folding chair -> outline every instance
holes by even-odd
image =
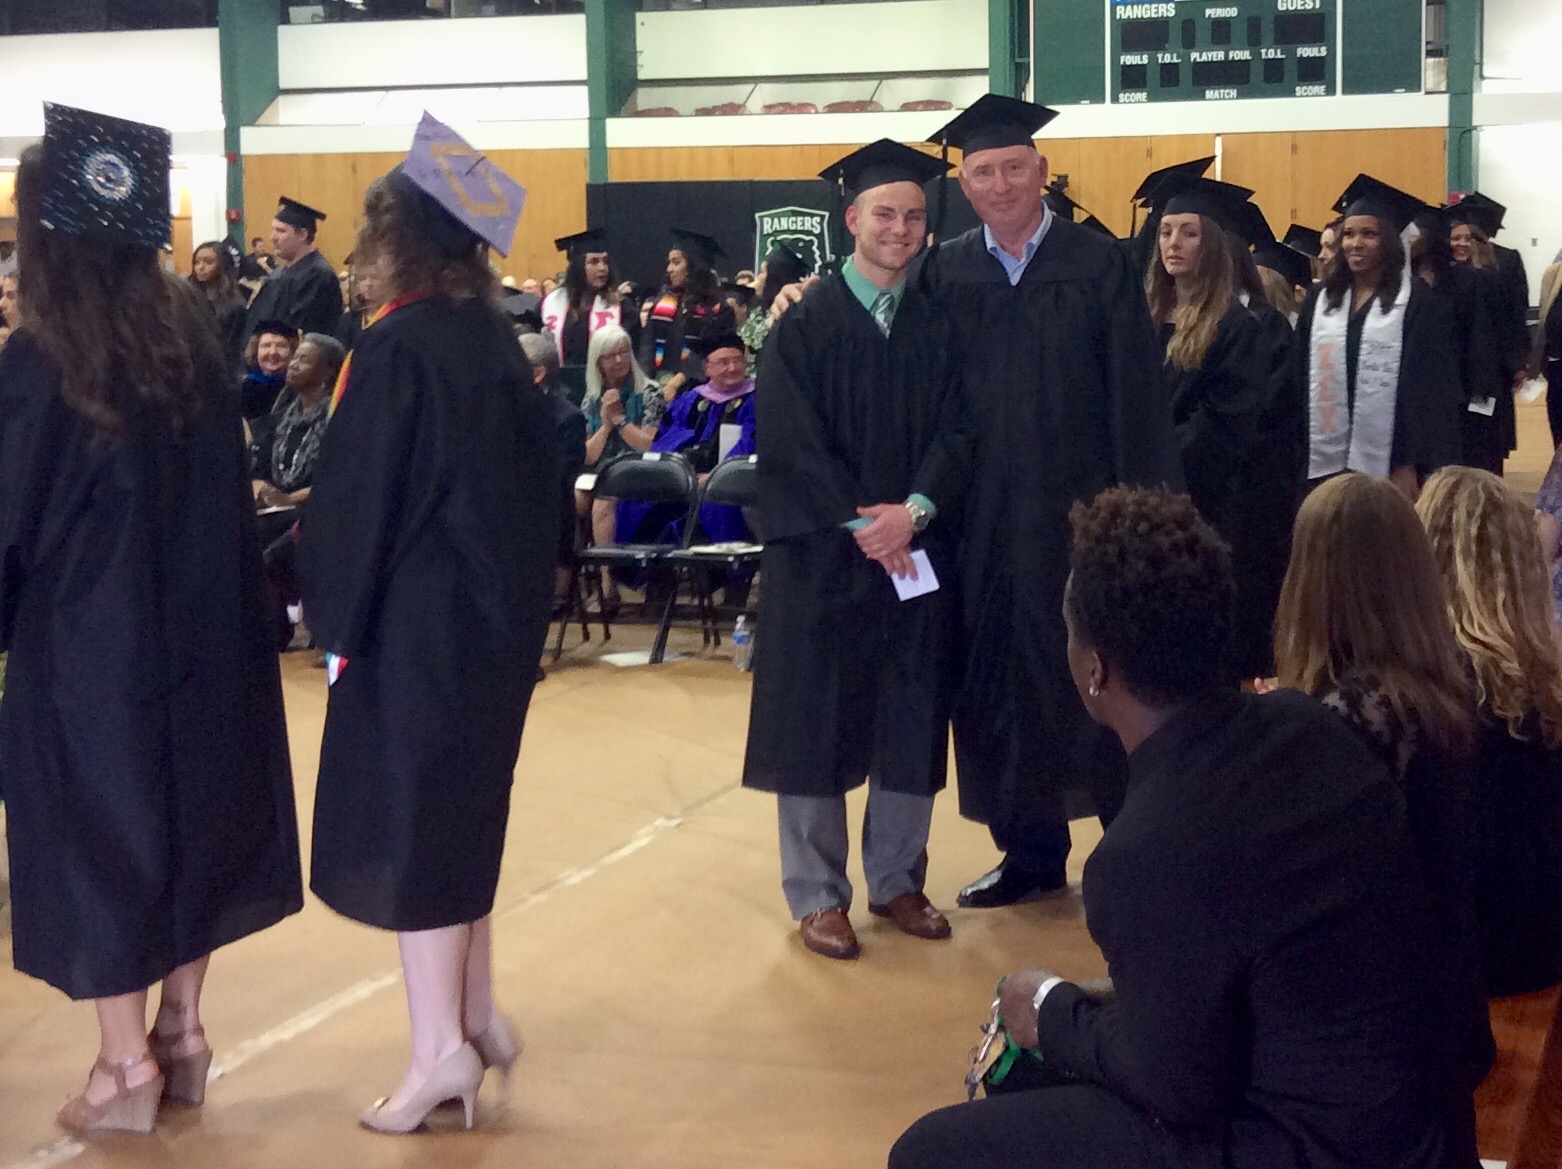
[[[600,468],[593,490],[594,497],[632,503],[679,505],[685,517],[685,543],[690,536],[699,493],[697,478],[690,464],[681,455],[651,452],[629,452],[616,457]],[[664,565],[669,554],[675,550],[674,545],[629,543],[586,547],[576,555],[577,584],[581,573],[597,573],[615,568],[634,569],[651,572]],[[661,662],[665,649],[665,628],[677,592],[674,586],[669,595],[658,641],[652,652],[651,662]],[[559,620],[567,624],[574,606],[585,604],[579,586],[572,591],[571,603]],[[601,616],[604,641],[611,639],[610,620],[605,610]]]
[[[704,646],[721,645],[717,608],[710,583],[713,568],[723,567],[729,570],[742,566],[757,566],[761,558],[762,544],[754,543],[733,547],[692,541],[667,555],[676,575],[686,572],[698,605]],[[757,455],[747,455],[720,462],[709,476],[698,503],[739,507],[748,516],[753,513],[758,501]],[[698,505],[694,513],[696,524],[701,513]]]

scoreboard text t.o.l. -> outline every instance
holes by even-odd
[[[1119,103],[1328,96],[1338,93],[1337,38],[1338,0],[1110,0],[1110,24],[1112,99]]]

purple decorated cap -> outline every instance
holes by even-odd
[[[40,218],[44,227],[74,237],[107,244],[157,249],[168,245],[171,232],[170,190],[171,134],[165,129],[54,103],[45,103],[44,155],[47,173]]]
[[[460,225],[507,257],[525,201],[527,191],[487,158],[473,149],[460,135],[425,111],[416,132],[410,153],[398,168],[411,182],[448,212]]]

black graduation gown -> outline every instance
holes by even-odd
[[[344,307],[338,279],[330,264],[320,252],[314,251],[292,264],[271,273],[251,303],[246,320],[246,335],[251,335],[258,324],[278,319],[304,333],[314,332],[333,336],[340,322]]]
[[[778,324],[764,347],[756,393],[761,527],[766,537],[752,706],[743,781],[748,788],[816,798],[844,794],[871,775],[888,790],[929,797],[944,786],[954,682],[955,567],[951,527],[957,522],[974,446],[972,422],[959,400],[943,316],[929,299],[908,288],[887,339],[841,277],[829,276]],[[927,552],[942,587],[902,603],[884,569],[864,556],[842,523],[856,518],[856,507],[901,500],[921,492],[940,509],[928,529],[913,543]]]
[[[319,646],[349,660],[330,692],[315,810],[311,889],[334,910],[368,924],[404,932],[471,922],[492,910],[517,752],[548,621],[559,521],[559,469],[552,409],[537,390],[510,328],[489,305],[426,299],[400,309],[365,331],[356,348],[348,386],[322,446],[299,555],[306,618]]]
[[[0,353],[0,649],[9,650],[0,736],[14,900],[13,943],[15,966],[81,1000],[143,990],[177,968],[294,913],[302,904],[297,828],[279,673],[262,602],[262,570],[237,409],[230,374],[211,337],[196,348],[205,406],[186,436],[172,440],[139,400],[127,408],[126,431],[111,447],[98,444],[92,425],[63,404],[53,364],[24,330]],[[210,332],[194,303],[186,305],[188,331]]]
[[[1252,489],[1250,460],[1275,388],[1272,379],[1273,345],[1257,317],[1233,298],[1199,367],[1185,370],[1165,360],[1161,373],[1182,453],[1184,475],[1189,494],[1205,519],[1232,545],[1239,610],[1254,605],[1254,593],[1267,582],[1256,578],[1260,568],[1269,567],[1257,550],[1237,546],[1249,537],[1269,542],[1266,534],[1238,520],[1250,518],[1250,508],[1243,508],[1243,495]],[[1247,664],[1262,653],[1262,645],[1249,645],[1266,625],[1259,614],[1245,614],[1240,640],[1234,627],[1230,665],[1232,680],[1246,673]],[[1169,322],[1158,328],[1163,354],[1174,332]]]
[[[652,377],[664,374],[669,376],[682,372],[690,383],[703,381],[703,361],[697,354],[687,351],[694,341],[723,333],[736,331],[736,321],[733,309],[724,300],[696,305],[683,304],[678,313],[671,321],[658,322],[654,319],[640,334],[639,349],[642,368]],[[664,340],[658,357],[658,340]]]
[[[1512,344],[1501,327],[1505,293],[1495,273],[1454,263],[1431,289],[1444,302],[1453,331],[1451,338],[1456,357],[1461,426],[1461,462],[1501,475],[1505,459],[1516,443],[1516,416],[1512,391],[1513,375],[1518,371],[1507,351]],[[1487,397],[1496,399],[1492,415],[1469,410],[1468,403]]]
[[[1419,277],[1412,277],[1412,288],[1405,314],[1390,467],[1414,466],[1422,476],[1459,460],[1463,438],[1459,413],[1465,409],[1453,341],[1453,327],[1446,306]],[[1310,405],[1311,328],[1324,285],[1315,285],[1304,302],[1297,325],[1296,361],[1302,391]],[[1358,354],[1367,311],[1376,311],[1376,299],[1352,314],[1347,326],[1347,396],[1354,412]]]
[[[1068,672],[1061,607],[1070,554],[1069,508],[1118,483],[1182,486],[1180,457],[1159,373],[1160,353],[1140,282],[1118,242],[1056,217],[1018,285],[1012,287],[1002,266],[987,250],[981,227],[941,245],[930,260],[937,299],[950,318],[964,396],[980,426],[977,461],[965,511],[961,562],[964,676],[953,719],[962,815],[991,825],[1014,825],[1056,818],[1051,810],[1063,789],[1119,779],[1123,765],[1120,744],[1088,718]]]

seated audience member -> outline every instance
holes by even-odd
[[[1441,949],[1439,983],[1445,995],[1448,1028],[1441,1047],[1450,1064],[1449,1081],[1464,1107],[1491,1066],[1492,1051],[1478,947],[1474,878],[1476,846],[1467,766],[1475,729],[1475,704],[1464,659],[1447,614],[1438,572],[1426,534],[1409,501],[1389,480],[1352,473],[1325,482],[1306,499],[1297,517],[1291,559],[1276,620],[1276,660],[1280,685],[1308,693],[1335,710],[1384,761],[1402,791],[1424,880],[1434,899]],[[1473,1144],[1473,1108],[1467,1138]]]
[[[243,418],[252,424],[272,413],[286,384],[289,367],[298,344],[298,334],[280,321],[267,321],[258,325],[248,341],[244,356],[246,373],[241,385],[241,406]]]
[[[535,278],[529,277],[521,282],[519,290],[523,293],[535,296],[541,298],[543,294],[542,284]]]
[[[607,326],[593,334],[587,353],[586,390],[581,407],[587,434],[584,452],[585,469],[594,473],[614,457],[632,451],[650,450],[666,405],[655,382],[640,368],[629,332],[618,326]],[[612,500],[596,500],[588,493],[580,490],[576,494],[577,515],[590,513],[593,544],[610,545],[616,542],[618,511]],[[604,571],[601,589],[606,605],[618,603],[618,588]]]
[[[535,389],[544,395],[549,405],[554,425],[560,519],[559,567],[564,573],[573,555],[575,531],[574,484],[585,462],[586,429],[585,420],[580,410],[569,402],[559,381],[559,352],[551,338],[538,333],[520,335],[519,343],[530,364]],[[567,575],[555,581],[560,586],[567,584]]]
[[[322,442],[329,420],[331,391],[345,358],[345,350],[337,340],[324,334],[306,333],[286,371],[286,387],[268,427],[255,428],[263,437],[256,451],[254,486],[257,505],[266,512],[259,517],[260,536],[267,578],[273,594],[275,628],[281,649],[291,640],[293,622],[286,617],[286,607],[298,604],[299,592],[294,573],[296,554],[295,522],[308,500]]]
[[[1072,573],[1064,601],[1070,670],[1091,718],[1115,731],[1129,754],[1130,781],[1124,806],[1084,869],[1083,894],[1087,923],[1107,962],[1111,985],[1088,990],[1042,968],[1010,975],[1000,987],[1001,1013],[1009,1036],[1041,1057],[1026,1064],[1028,1085],[925,1116],[900,1138],[889,1157],[889,1169],[1066,1169],[1194,1166],[1224,1169],[1315,1169],[1353,1165],[1390,1169],[1474,1169],[1475,1161],[1448,1158],[1447,1093],[1430,1052],[1447,1039],[1429,989],[1445,972],[1429,961],[1438,940],[1399,792],[1380,760],[1339,719],[1302,694],[1245,695],[1223,684],[1219,665],[1234,594],[1229,550],[1183,495],[1116,487],[1073,511]]]
[[[1533,993],[1562,983],[1562,664],[1554,632],[1549,576],[1529,508],[1514,491],[1488,472],[1463,467],[1444,469],[1430,478],[1415,508],[1426,526],[1454,630],[1475,678],[1479,717],[1471,773],[1477,825],[1476,898],[1484,969],[1489,993],[1495,997]]]

